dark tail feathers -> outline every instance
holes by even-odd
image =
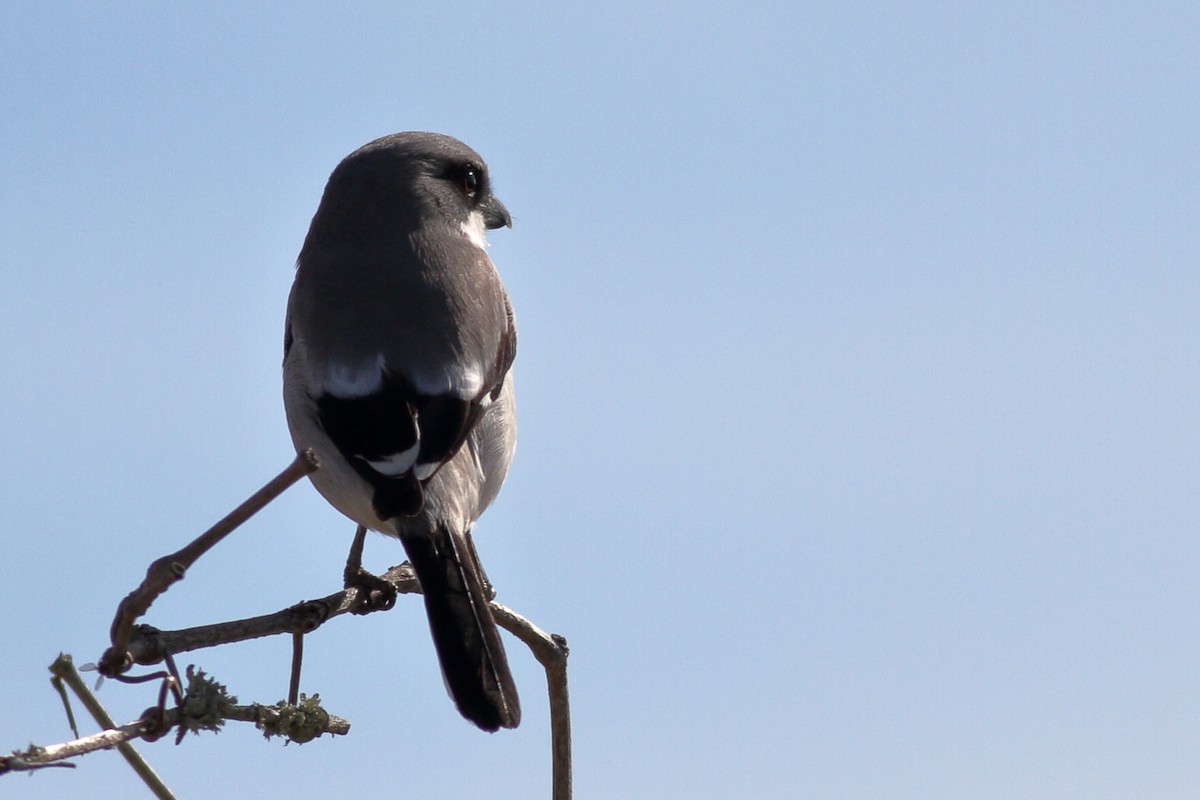
[[[491,732],[501,727],[516,728],[520,720],[519,701],[499,633],[489,608],[479,566],[463,535],[442,529],[430,536],[404,536],[402,542],[420,583],[433,638],[448,689],[461,714],[482,729]]]

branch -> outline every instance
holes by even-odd
[[[296,482],[319,467],[319,463],[310,451],[304,451],[281,473],[195,540],[178,551],[155,561],[151,564],[141,585],[120,602],[110,632],[111,646],[99,660],[98,668],[102,675],[115,678],[127,671],[133,662],[126,650],[134,624],[149,608],[152,603],[174,583],[182,578],[196,560],[263,507]]]
[[[172,631],[161,630],[145,625],[136,626],[131,632],[127,650],[132,660],[139,665],[153,665],[180,653],[273,635],[311,632],[328,620],[346,613],[360,612],[364,607],[362,595],[367,591],[359,587],[350,587],[319,599],[304,601],[285,609],[261,616]],[[379,577],[392,586],[398,594],[419,593],[420,587],[409,563],[392,567]],[[366,612],[387,609],[367,606]]]
[[[148,713],[133,721],[120,726],[113,725],[98,733],[62,743],[43,747],[32,745],[24,751],[14,751],[10,756],[0,756],[0,775],[10,771],[29,771],[52,766],[73,767],[73,764],[59,762],[100,750],[116,748],[124,755],[130,750],[153,776],[153,771],[128,742],[138,739],[155,740],[169,729],[179,724],[182,716],[180,708],[166,710],[160,719],[156,713]],[[230,706],[220,720],[251,722],[264,731],[264,736],[287,735],[283,730],[291,720],[298,716],[300,712],[289,712],[285,703],[274,706],[265,706],[258,704]],[[350,729],[350,721],[326,713],[327,721],[316,734],[347,735]],[[289,737],[289,741],[303,743],[301,739]],[[135,770],[146,780],[146,775],[135,766]],[[307,698],[302,698],[300,709]]]
[[[301,744],[323,734],[346,735],[351,723],[322,710],[318,696],[302,697],[296,706],[281,702],[269,707],[259,704],[239,705],[224,687],[199,671],[188,670],[189,685],[182,704],[172,709],[152,707],[136,720],[117,726],[82,680],[70,656],[63,654],[49,668],[56,678],[70,687],[104,730],[98,733],[45,747],[35,745],[0,758],[0,775],[13,771],[30,771],[50,767],[74,767],[65,760],[100,750],[117,748],[159,799],[173,800],[173,795],[130,743],[137,738],[152,742],[177,726],[181,736],[187,732],[216,731],[227,721],[253,722],[267,737],[280,736]]]
[[[99,749],[118,748],[153,789],[157,778],[128,742],[137,738],[152,741],[177,725],[180,740],[187,730],[217,729],[226,720],[253,721],[267,737],[280,734],[300,743],[325,733],[346,734],[350,724],[321,710],[318,696],[298,695],[298,671],[302,637],[334,617],[349,613],[362,614],[391,609],[395,595],[422,591],[409,563],[402,564],[367,582],[347,580],[346,589],[263,616],[171,631],[135,624],[157,598],[184,575],[197,559],[286,489],[320,466],[310,451],[305,451],[276,477],[189,545],[150,564],[143,582],[119,603],[110,632],[111,646],[103,655],[97,668],[102,675],[130,683],[162,679],[158,704],[133,722],[117,727],[83,684],[68,657],[62,655],[52,668],[57,680],[68,683],[106,731],[50,747],[33,747],[0,758],[0,773],[69,765],[59,761]],[[188,667],[188,694],[181,694],[173,658],[175,654],[277,634],[293,634],[294,656],[289,701],[269,706],[238,706],[221,685]],[[489,603],[497,623],[526,644],[546,671],[552,736],[553,800],[571,800],[571,739],[567,669],[569,650],[564,637],[547,633],[506,606]],[[152,665],[166,661],[167,671],[135,678],[125,674],[133,664]],[[168,689],[174,692],[178,706],[169,710],[164,707]],[[357,555],[356,566],[361,560],[361,540],[356,538]],[[164,786],[160,798],[172,797]]]
[[[147,626],[136,626],[129,644],[129,652],[139,665],[153,665],[179,653],[271,635],[309,633],[333,617],[364,608],[361,596],[366,590],[359,587],[351,587],[316,600],[305,601],[274,613],[251,618],[173,631],[163,631]],[[570,710],[567,677],[568,646],[564,637],[545,632],[529,620],[506,606],[493,602],[489,604],[497,623],[525,644],[545,670],[548,688],[552,744],[552,800],[570,800],[572,783]],[[398,594],[419,593],[420,587],[408,562],[392,567],[379,577],[393,587]],[[367,610],[384,610],[388,607],[371,607],[368,603]]]
[[[552,800],[570,800],[572,793],[572,771],[570,710],[567,677],[567,660],[570,652],[565,638],[557,634],[548,634],[527,619],[503,605],[493,602],[490,606],[497,623],[526,644],[546,671],[549,700],[552,747]]]
[[[61,654],[49,667],[58,685],[64,684],[72,690],[95,720],[105,730],[100,734],[44,749],[39,748],[43,763],[49,763],[84,754],[92,750],[115,746],[131,767],[160,799],[171,798],[171,794],[156,773],[128,741],[129,737],[121,738],[125,732],[134,733],[142,721],[121,727],[135,731],[114,732],[115,722],[84,683],[69,655]],[[108,737],[90,749],[86,742],[97,737]],[[73,716],[70,712],[69,700],[64,692],[63,699],[74,730]],[[25,764],[38,762],[27,755],[22,759]],[[0,759],[0,773],[4,762]],[[55,748],[60,748],[56,754]]]

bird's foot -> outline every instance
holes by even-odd
[[[388,581],[360,567],[354,572],[347,571],[345,578],[345,586],[347,590],[356,589],[357,593],[349,610],[355,614],[366,614],[390,609],[394,606],[397,596],[396,588]]]

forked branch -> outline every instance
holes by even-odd
[[[160,798],[172,797],[129,743],[133,739],[152,741],[174,727],[179,733],[217,727],[226,720],[253,721],[268,735],[284,735],[293,741],[306,741],[322,733],[347,734],[350,724],[321,710],[317,698],[298,697],[298,664],[294,664],[289,700],[270,706],[255,704],[240,707],[218,684],[188,670],[188,694],[181,693],[172,658],[175,654],[272,635],[291,634],[297,640],[331,619],[349,612],[360,614],[391,608],[368,583],[348,583],[346,589],[262,616],[167,632],[137,622],[164,591],[181,579],[197,559],[290,486],[320,467],[314,456],[307,451],[296,458],[289,467],[189,545],[152,563],[141,585],[120,602],[110,631],[111,645],[96,667],[103,675],[127,682],[161,679],[160,702],[130,724],[116,726],[83,683],[68,656],[61,656],[51,668],[56,680],[70,687],[104,729],[100,733],[47,747],[34,746],[0,758],[0,773],[33,770],[53,766],[71,766],[64,760],[100,749],[118,748]],[[496,622],[526,644],[546,671],[551,717],[553,780],[552,800],[571,800],[571,742],[567,669],[568,647],[563,637],[545,632],[510,608],[491,602]],[[420,593],[420,586],[407,562],[391,568],[377,579],[399,594]],[[137,678],[125,675],[133,664],[150,665],[167,662],[167,671]],[[175,692],[176,708],[166,708],[167,689]],[[198,696],[203,696],[203,716],[196,717]]]

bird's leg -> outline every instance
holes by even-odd
[[[362,557],[366,534],[366,527],[359,525],[354,536],[344,572],[344,589],[358,589],[358,595],[351,612],[357,614],[363,614],[390,609],[396,602],[396,589],[387,581],[365,570],[362,566]]]

